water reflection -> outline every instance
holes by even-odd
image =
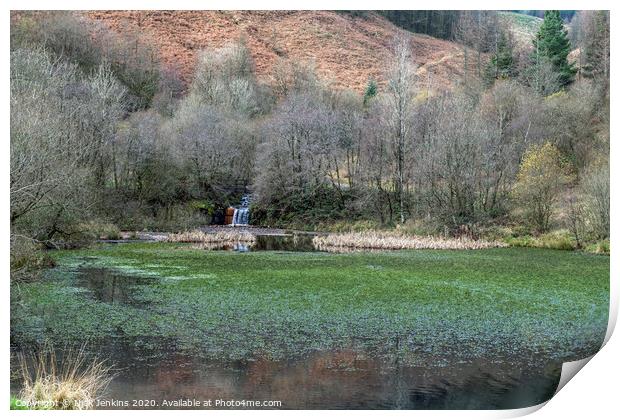
[[[525,407],[543,402],[552,396],[559,380],[560,364],[549,363],[538,366],[520,365],[506,362],[494,363],[482,360],[468,361],[455,361],[444,367],[408,367],[371,357],[362,352],[348,349],[316,353],[300,360],[275,361],[264,358],[238,361],[227,361],[203,359],[178,352],[173,347],[158,347],[155,357],[144,357],[144,353],[128,345],[118,347],[112,352],[121,371],[109,387],[107,398],[125,400],[137,399],[174,400],[188,398],[202,400],[280,400],[284,409],[497,409]]]
[[[287,234],[283,235],[257,235],[255,242],[232,242],[223,244],[221,243],[207,243],[193,244],[194,248],[206,250],[224,250],[241,252],[258,251],[276,251],[299,252],[310,252],[316,250],[312,241],[313,235],[309,234]]]
[[[107,269],[94,267],[81,267],[77,280],[77,285],[86,289],[97,300],[108,303],[112,303],[127,304],[135,306],[144,306],[147,302],[137,298],[138,294],[133,293],[134,288],[152,283],[155,280],[143,277],[134,276],[130,276]]]

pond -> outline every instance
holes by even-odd
[[[527,361],[498,361],[480,360],[464,362],[455,360],[438,367],[414,367],[401,364],[397,357],[377,358],[355,350],[345,349],[316,353],[300,359],[274,361],[267,358],[256,358],[232,361],[204,358],[181,351],[174,343],[160,341],[153,345],[137,347],[134,339],[114,339],[99,344],[93,354],[106,356],[115,369],[115,376],[101,400],[99,409],[109,409],[120,402],[131,407],[135,401],[154,401],[154,406],[132,408],[164,408],[163,401],[192,400],[213,400],[214,406],[205,408],[228,408],[220,401],[277,401],[282,409],[500,409],[519,408],[538,404],[551,398],[558,384],[561,368],[559,362],[533,366]],[[15,382],[13,388],[16,393],[20,384]]]
[[[103,408],[115,408],[112,401],[150,400],[157,406],[128,408],[164,408],[161,402],[181,399],[223,401],[281,401],[278,408],[335,409],[347,408],[422,409],[517,408],[535,405],[549,399],[556,389],[563,361],[585,357],[598,349],[604,335],[607,315],[609,259],[571,253],[512,250],[402,252],[371,254],[331,254],[310,251],[295,253],[277,251],[242,253],[196,250],[174,244],[121,244],[93,249],[59,253],[59,264],[40,285],[25,286],[13,300],[22,302],[12,307],[11,337],[13,355],[44,339],[61,346],[86,344],[90,354],[113,366],[116,374],[107,391]],[[267,241],[260,246],[271,250],[280,246]],[[19,381],[12,381],[12,392],[19,391]],[[222,405],[202,408],[232,408]]]

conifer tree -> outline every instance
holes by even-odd
[[[571,50],[571,45],[567,35],[567,31],[560,16],[560,12],[556,10],[545,11],[544,20],[533,42],[534,47],[533,58],[535,66],[539,66],[543,60],[548,60],[557,74],[557,78],[559,87],[564,87],[573,81],[576,70],[572,64],[568,62],[567,57]]]
[[[501,31],[498,43],[496,55],[492,59],[497,70],[497,78],[506,78],[514,76],[514,59],[512,42],[511,44],[503,31],[502,33]]]
[[[485,73],[485,79],[488,85],[492,85],[495,79],[504,79],[512,77],[515,75],[515,67],[513,49],[513,45],[503,31],[500,31],[496,45],[495,52],[491,58]]]
[[[365,106],[368,105],[369,101],[377,95],[378,89],[377,83],[372,79],[368,82],[364,95],[363,102]]]

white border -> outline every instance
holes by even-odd
[[[618,312],[618,252],[613,252],[611,260],[611,296],[610,327],[606,338],[607,344],[578,375],[577,379],[571,381],[553,398],[546,404],[525,409],[501,411],[405,411],[386,412],[368,411],[254,411],[250,413],[242,411],[184,411],[183,416],[197,418],[211,417],[218,418],[236,418],[249,415],[256,419],[287,418],[291,415],[302,419],[319,417],[332,418],[348,417],[358,419],[382,417],[399,418],[503,418],[521,416],[535,411],[533,418],[545,419],[550,418],[610,418],[610,413],[617,412],[618,398],[614,387],[619,370],[620,341],[615,336],[609,340]],[[290,2],[267,0],[257,2],[233,0],[203,1],[180,0],[172,1],[95,0],[87,2],[72,0],[54,1],[10,0],[5,2],[4,22],[2,26],[4,57],[9,58],[9,11],[32,9],[155,9],[228,9],[283,9],[316,10],[353,9],[365,10],[414,9],[528,9],[611,9],[611,26],[612,46],[611,61],[612,75],[617,66],[615,15],[619,9],[614,2],[601,0],[581,1],[533,0],[513,1],[486,1],[476,0],[464,2],[436,0],[431,3],[423,2],[385,0],[381,1],[328,1],[322,0]],[[9,295],[8,267],[9,259],[9,116],[9,63],[6,59],[2,71],[2,89],[4,98],[2,156],[5,168],[2,172],[3,204],[0,216],[3,241],[2,263],[5,275],[3,286],[5,300]],[[11,411],[8,415],[18,417],[53,417],[58,416],[67,417],[84,416],[96,418],[131,417],[168,418],[175,413],[126,411],[108,412],[55,412]],[[618,162],[618,146],[611,140],[611,179],[612,208],[611,229],[612,243],[619,237],[619,224],[616,216],[618,205],[620,172],[615,166]],[[2,314],[5,331],[2,337],[5,351],[5,362],[2,367],[3,387],[7,410],[8,403],[9,306],[6,300]],[[616,81],[612,79],[612,97],[617,98]],[[617,115],[616,108],[612,100],[612,122]],[[615,133],[615,124],[611,123],[611,138]]]

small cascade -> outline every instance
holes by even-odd
[[[234,212],[232,218],[232,226],[243,225],[249,225],[249,210],[250,196],[246,194],[242,197],[239,208],[234,208]]]

